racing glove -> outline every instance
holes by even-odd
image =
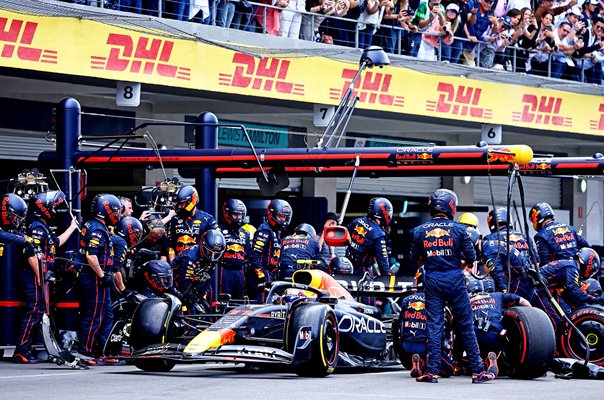
[[[44,281],[47,282],[52,283],[56,282],[56,278],[54,272],[49,270],[50,271],[46,271],[44,278]]]
[[[31,237],[27,236],[25,236],[26,243],[24,244],[24,248],[27,254],[36,254],[41,253],[41,251],[40,247],[36,245]]]
[[[114,285],[115,277],[114,279],[114,274],[110,272],[105,272],[104,276],[100,278],[99,277],[101,287],[111,287]]]
[[[591,304],[596,304],[602,306],[604,306],[604,298],[602,297],[595,297],[591,300]]]

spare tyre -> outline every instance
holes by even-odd
[[[573,323],[584,335],[590,348],[590,362],[604,367],[604,308],[597,306],[586,306],[575,310],[568,316]],[[567,334],[561,335],[558,339],[559,351],[566,357],[580,360],[584,360],[586,352],[586,347],[585,343],[575,330],[570,328]]]
[[[522,379],[533,379],[543,376],[548,370],[554,358],[556,341],[554,330],[549,318],[545,312],[537,308],[516,306],[505,309],[502,323],[505,330],[504,343],[504,349],[500,361],[502,372],[513,378]]]

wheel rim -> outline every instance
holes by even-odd
[[[588,317],[575,321],[575,324],[586,338],[588,342],[590,350],[590,362],[599,363],[604,362],[604,321],[599,318],[595,319],[594,319]],[[586,348],[585,344],[578,334],[572,330],[569,335],[569,347],[574,354],[579,357],[584,358]]]
[[[328,366],[334,365],[336,361],[337,357],[338,349],[338,336],[337,325],[333,316],[334,315],[329,315],[325,322],[324,328],[324,332],[323,350],[326,362]]]

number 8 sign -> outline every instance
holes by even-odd
[[[117,81],[116,100],[116,105],[119,106],[130,107],[134,107],[139,106],[140,102],[140,98],[141,84],[139,83],[125,82]]]

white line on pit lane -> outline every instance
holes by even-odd
[[[74,370],[71,372],[44,373],[35,374],[35,373],[30,375],[28,374],[1,376],[0,375],[0,379],[8,379],[23,378],[27,379],[34,378],[40,378],[62,376],[72,376],[77,375],[88,374],[98,372],[108,371],[108,366],[100,366],[97,368],[92,368],[88,370]],[[116,367],[111,371],[122,370],[125,372],[133,372],[140,371],[137,369],[124,369],[124,367]],[[199,365],[181,365],[177,367],[180,369],[186,369],[199,368]]]

